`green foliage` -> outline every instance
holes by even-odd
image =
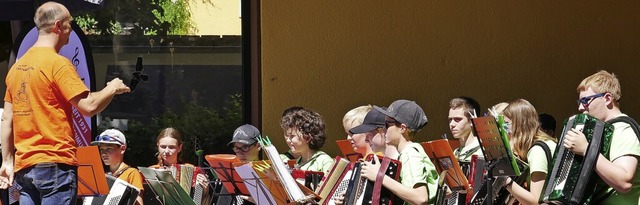
[[[97,21],[92,17],[89,15],[80,15],[82,16],[78,16],[74,17],[74,20],[79,27],[83,30],[85,34],[101,34],[99,33],[98,33],[96,25],[97,25]]]
[[[188,9],[188,4],[187,0],[158,0],[155,3],[159,5],[162,9],[156,9],[151,11],[157,20],[153,21],[159,26],[166,24],[171,25],[168,32],[169,35],[185,35],[193,32],[190,32],[196,28],[191,20],[191,15]]]
[[[110,34],[122,34],[124,29],[120,23],[116,21],[110,21],[110,28],[106,31]]]
[[[171,110],[167,110],[161,116],[152,119],[152,122],[144,124],[142,122],[131,120],[129,123],[129,129],[124,133],[127,137],[128,145],[127,151],[125,155],[125,162],[133,166],[148,166],[157,163],[157,159],[153,156],[157,152],[156,145],[156,138],[160,131],[167,127],[173,127],[179,130],[184,143],[180,158],[187,163],[197,164],[196,149],[194,144],[197,140],[198,148],[203,150],[205,154],[222,153],[230,153],[231,149],[225,144],[231,139],[232,133],[242,122],[242,96],[239,94],[234,94],[227,99],[224,107],[219,110],[209,107],[201,106],[194,102],[184,102],[184,111],[180,112]]]
[[[189,2],[194,0],[110,0],[105,2],[105,6],[94,11],[83,11],[73,14],[77,20],[78,24],[82,24],[80,27],[88,34],[106,35],[104,34],[128,35],[185,35],[193,33],[195,26],[191,19],[191,14],[189,10]]]

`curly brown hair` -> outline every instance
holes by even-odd
[[[294,128],[301,132],[305,138],[305,139],[309,140],[309,148],[313,150],[317,150],[321,148],[324,144],[326,140],[326,128],[325,123],[322,116],[316,112],[308,109],[303,108],[301,109],[286,113],[281,119],[280,127],[285,131],[290,128]]]

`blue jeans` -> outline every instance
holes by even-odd
[[[20,205],[34,205],[38,204],[47,205],[56,205],[67,204],[72,205],[76,204],[77,192],[77,167],[69,165],[48,162],[46,163],[40,163],[30,167],[22,169],[15,174],[15,180],[22,188],[20,195]]]

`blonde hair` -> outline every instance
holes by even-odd
[[[518,99],[509,103],[509,105],[504,109],[503,114],[512,121],[512,127],[509,141],[513,141],[513,149],[515,154],[522,160],[526,162],[527,160],[527,155],[534,141],[546,141],[550,140],[555,142],[556,140],[545,133],[540,128],[540,124],[538,120],[538,115],[534,106],[526,100],[522,99]]]
[[[621,96],[621,87],[618,79],[616,75],[608,72],[604,70],[602,70],[588,77],[581,81],[577,88],[578,93],[586,90],[590,88],[596,93],[610,93],[614,100],[614,105],[619,108],[619,103]]]
[[[498,115],[503,113],[504,109],[510,104],[505,102],[501,102],[491,107],[489,110],[491,110],[495,111]]]
[[[354,127],[362,124],[366,115],[373,107],[370,105],[363,105],[365,106],[360,106],[352,109],[347,112],[344,116],[342,122],[345,129],[349,127],[352,128]]]

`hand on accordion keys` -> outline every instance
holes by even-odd
[[[373,182],[375,182],[381,165],[380,166],[380,161],[377,155],[373,155],[373,161],[375,164],[372,163],[367,161],[363,162],[362,161],[361,176]]]
[[[252,197],[243,195],[239,195],[239,198],[243,199],[242,200],[250,202],[254,204],[257,204]]]
[[[564,138],[563,142],[563,146],[572,152],[578,155],[583,156],[584,156],[589,143],[587,141],[585,136],[580,130],[573,128],[567,132]]]
[[[198,173],[196,176],[196,185],[204,186],[202,187],[204,188],[208,188],[209,182],[208,178],[205,174],[201,173]]]
[[[344,190],[335,197],[334,200],[335,205],[343,205],[344,203],[344,198],[346,194],[346,190]]]

